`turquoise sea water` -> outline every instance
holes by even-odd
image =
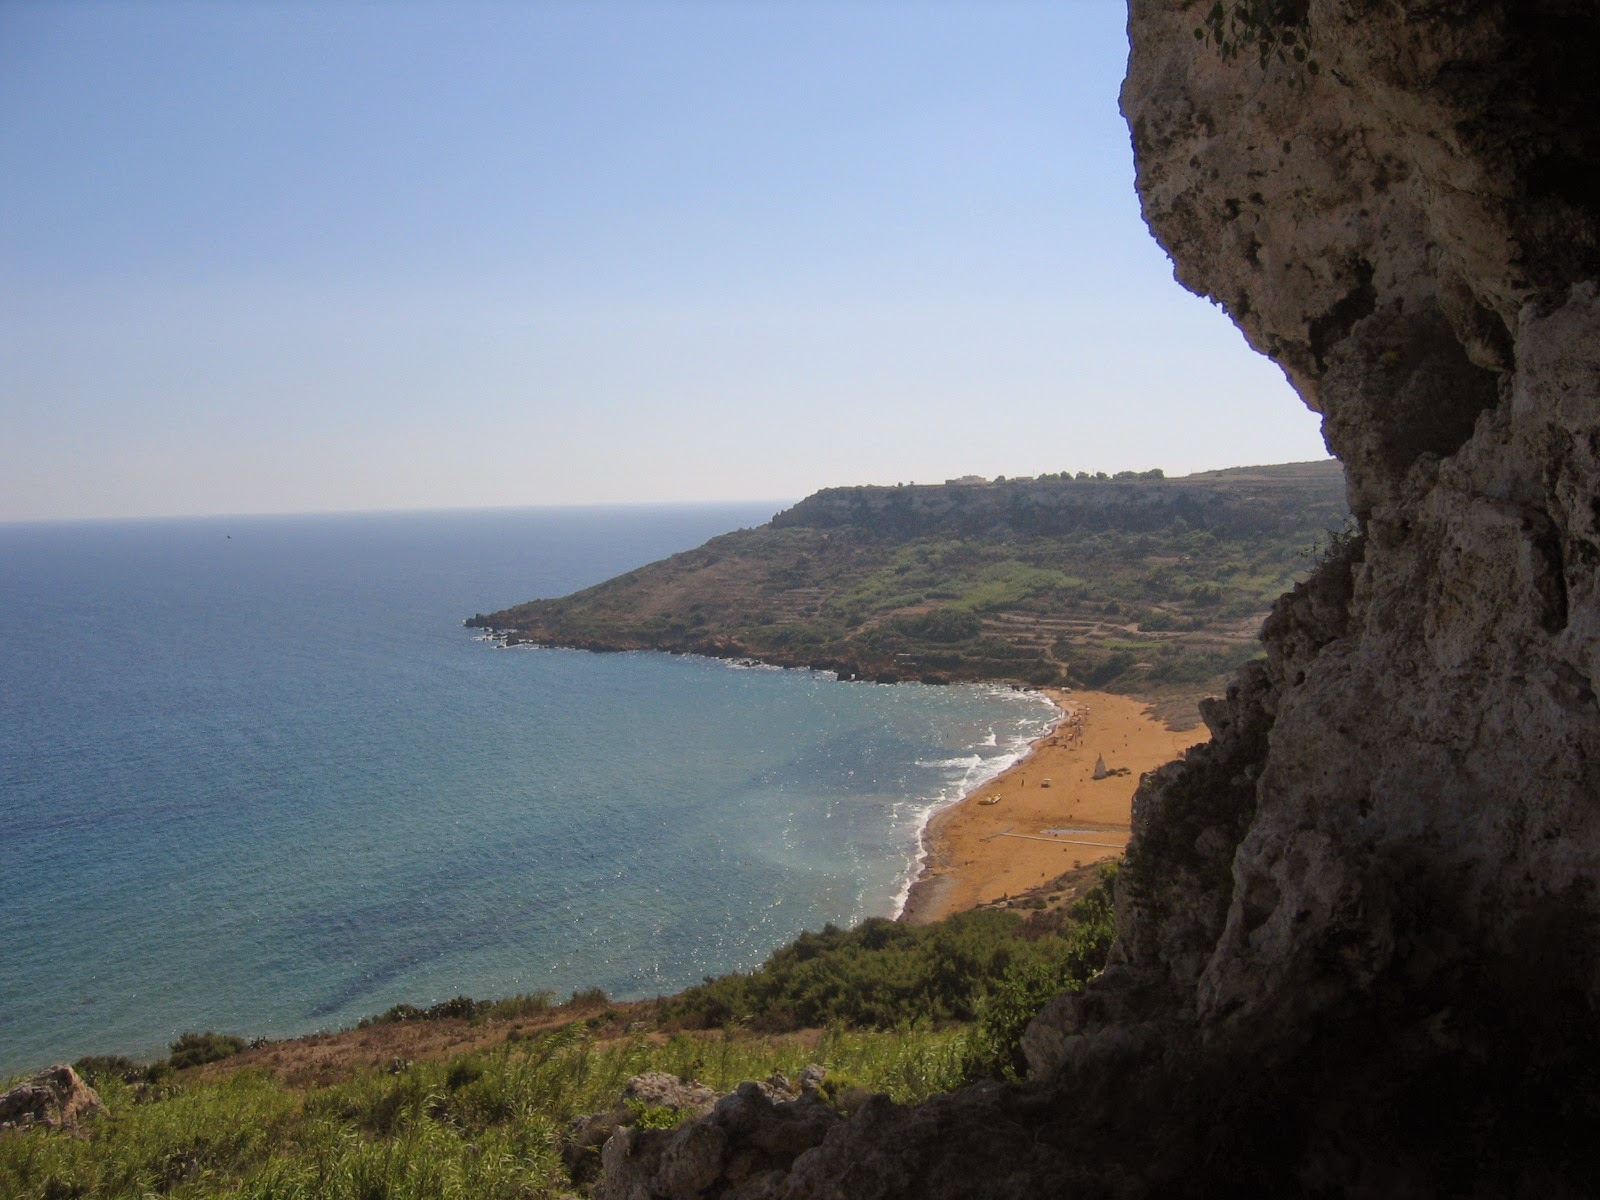
[[[499,648],[461,627],[463,617],[539,595],[561,594],[771,515],[773,505],[749,505],[0,525],[0,988],[0,1074],[89,1053],[155,1054],[187,1028],[277,1037],[344,1025],[396,1003],[598,986],[622,998],[675,990],[710,974],[751,966],[802,929],[894,912],[909,880],[925,815],[1007,763],[1055,714],[1041,698],[1001,689],[840,684],[827,677],[672,656]]]

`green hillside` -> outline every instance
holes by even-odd
[[[1316,551],[1347,519],[1341,469],[1331,461],[1234,469],[1169,479],[1157,472],[829,489],[811,496],[758,528],[741,530],[563,598],[541,599],[472,618],[467,624],[500,632],[506,640],[601,650],[653,649],[812,667],[883,682],[1000,680],[1036,685],[1062,684],[1153,695],[1207,691],[1255,651],[1255,636],[1270,603],[1308,570]]]

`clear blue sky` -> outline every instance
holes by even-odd
[[[1218,311],[1181,291],[1137,212],[1127,131],[1115,106],[1127,50],[1118,1],[602,0],[518,3],[47,3],[0,2],[0,519],[794,497],[826,485],[1160,466],[1171,472],[1323,456],[1317,420]]]

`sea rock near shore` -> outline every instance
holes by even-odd
[[[102,1110],[103,1106],[97,1093],[84,1082],[69,1065],[57,1064],[44,1070],[0,1095],[0,1130],[33,1128],[72,1129],[85,1117]]]
[[[1585,0],[1327,0],[1252,7],[1291,51],[1260,64],[1251,36],[1231,59],[1200,37],[1211,0],[1132,0],[1125,108],[1133,135],[1143,211],[1185,286],[1222,304],[1253,345],[1281,364],[1344,464],[1356,524],[1307,583],[1279,602],[1263,631],[1267,659],[1247,667],[1204,715],[1214,740],[1145,779],[1138,793],[1111,966],[1081,994],[1055,1000],[1027,1033],[1028,1085],[976,1088],[911,1110],[880,1106],[839,1125],[756,1194],[789,1197],[1312,1194],[1341,1195],[1589,1195],[1600,1173],[1600,633],[1600,70],[1600,8]]]

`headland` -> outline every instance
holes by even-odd
[[[829,671],[846,680],[1006,683],[1164,697],[1221,692],[1231,671],[1258,652],[1257,636],[1272,600],[1305,572],[1313,554],[1348,519],[1339,469],[1332,461],[1243,468],[1166,479],[1159,471],[825,489],[775,516],[768,524],[725,534],[697,547],[564,597],[538,599],[466,620],[505,641],[605,651],[655,650]]]

